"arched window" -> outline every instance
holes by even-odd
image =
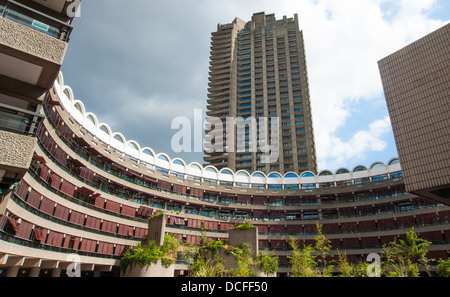
[[[399,162],[401,161],[397,158],[393,159],[393,160],[389,162],[389,165],[393,165],[401,163]]]
[[[327,170],[326,170],[324,171],[323,171],[318,175],[321,176],[329,176],[333,174],[329,171]]]
[[[270,178],[281,178],[281,176],[280,175],[276,173],[273,173],[268,176]]]
[[[343,168],[338,170],[337,170],[336,174],[344,174],[349,173],[351,172],[347,169]]]
[[[309,172],[305,172],[303,173],[302,173],[301,177],[314,177],[314,174],[313,174]]]
[[[285,178],[297,178],[298,176],[297,175],[293,173],[290,173],[286,175]]]
[[[380,162],[378,162],[374,163],[371,167],[371,169],[382,168],[386,167],[384,166],[386,165]]]
[[[367,169],[367,168],[363,166],[359,166],[357,167],[352,171],[355,172],[366,171]]]

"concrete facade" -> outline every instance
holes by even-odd
[[[36,142],[36,138],[20,135],[13,133],[4,131],[0,131],[0,168],[9,169],[17,168],[17,170],[25,171],[29,168],[32,157],[33,157],[34,149]]]
[[[143,242],[144,245],[148,244],[151,241],[155,241],[156,245],[160,246],[163,244],[164,240],[166,226],[167,216],[164,214],[159,214],[161,215],[156,215],[148,219],[148,232],[144,241]]]
[[[227,128],[227,137],[222,145],[224,149],[206,153],[205,162],[221,169],[227,167],[234,171],[245,170],[249,172],[261,171],[267,174],[274,171],[282,173],[310,171],[316,173],[317,166],[307,70],[303,34],[299,29],[298,16],[276,20],[274,14],[256,13],[248,23],[236,18],[232,23],[218,26],[218,30],[212,33],[211,44],[211,57],[209,79],[208,110],[207,115],[215,119],[219,118]],[[253,118],[252,128],[231,127],[233,123],[229,119],[244,119]],[[272,118],[276,118],[278,122],[268,123]],[[209,141],[216,144],[217,140],[212,137]],[[210,136],[223,137],[222,133]],[[263,160],[270,155],[271,161]],[[268,121],[263,126],[263,118]],[[212,126],[208,132],[214,132]],[[255,132],[251,136],[249,130]]]
[[[406,190],[450,205],[450,58],[450,25],[446,25],[380,61],[379,65],[390,116],[404,175]]]
[[[236,229],[232,229],[228,230],[228,241],[229,245],[237,247],[241,246],[245,243],[250,245],[252,252],[253,257],[257,257],[259,254],[259,241],[258,230],[255,226],[255,228],[251,228],[242,230]]]

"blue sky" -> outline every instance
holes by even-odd
[[[121,132],[129,140],[135,140],[143,146],[150,146],[158,153],[163,152],[174,158],[179,156],[187,162],[203,162],[201,153],[174,153],[171,148],[171,139],[177,131],[171,130],[171,120],[181,116],[192,118],[196,109],[206,110],[210,41],[211,32],[215,31],[218,23],[231,23],[236,16],[248,22],[255,12],[275,13],[277,18],[298,14],[305,41],[319,169],[353,168],[360,164],[368,166],[377,161],[386,162],[397,155],[379,74],[377,62],[386,56],[446,24],[450,18],[450,1],[446,0],[255,0],[131,0],[125,5],[120,0],[98,0],[82,2],[81,16],[74,21],[75,28],[62,69],[66,84],[71,86],[77,99],[82,100],[89,112],[95,113],[100,122],[108,123],[115,132]]]

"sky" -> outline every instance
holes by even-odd
[[[75,97],[83,102],[88,112],[93,112],[101,123],[107,123],[114,132],[120,132],[129,140],[135,140],[143,147],[150,147],[157,153],[166,153],[172,158],[180,157],[188,163],[195,162],[203,163],[203,153],[174,153],[171,147],[171,139],[179,130],[171,129],[172,120],[178,117],[187,117],[193,121],[195,108],[206,112],[211,32],[217,31],[217,25],[230,23],[237,17],[248,22],[256,12],[274,13],[277,18],[299,16],[300,29],[304,34],[317,156],[319,170],[335,170],[343,167],[352,169],[358,165],[369,166],[377,161],[387,163],[390,159],[398,156],[384,95],[377,62],[383,58],[450,22],[450,0],[311,0],[135,0],[125,1],[113,0],[82,1],[80,16],[74,20],[74,29],[62,69],[65,83],[73,89]]]

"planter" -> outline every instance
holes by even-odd
[[[253,257],[257,257],[259,253],[258,234],[258,229],[256,228],[250,228],[246,229],[241,229],[243,230],[236,229],[232,229],[228,230],[229,234],[229,239],[228,244],[232,246],[238,247],[244,245],[242,244],[247,243],[251,246],[253,254]]]

